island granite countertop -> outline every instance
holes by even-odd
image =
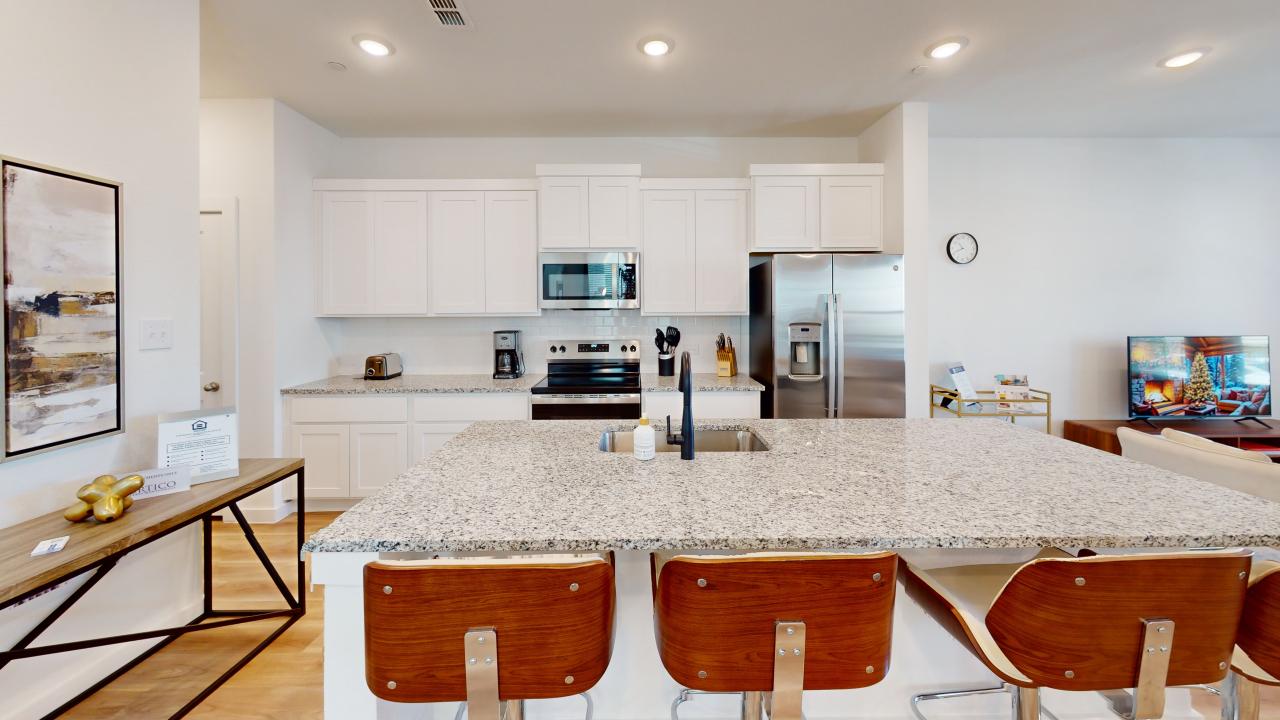
[[[489,374],[442,374],[414,375],[407,374],[385,380],[369,380],[353,375],[341,375],[282,389],[283,395],[378,394],[450,393],[525,393],[544,376],[539,374],[527,375],[517,379],[505,380],[493,379]]]
[[[487,552],[631,549],[1002,548],[1048,546],[1133,547],[1280,546],[1280,505],[1000,421],[970,420],[887,419],[883,420],[752,420],[699,422],[699,429],[752,429],[770,449],[752,453],[702,452],[691,462],[667,452],[647,462],[597,449],[602,431],[631,427],[617,421],[512,421],[475,423],[436,452],[312,536],[304,547],[310,552]]]
[[[748,376],[740,374],[732,377],[720,377],[713,373],[693,373],[693,384],[695,392],[762,392],[765,386]],[[678,374],[673,376],[661,376],[655,373],[641,373],[641,386],[643,392],[678,392]]]

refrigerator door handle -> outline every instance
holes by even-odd
[[[826,414],[827,418],[834,418],[839,417],[837,406],[837,357],[841,350],[836,341],[836,329],[838,325],[836,314],[836,307],[837,295],[833,294],[826,295],[826,322],[829,369],[826,386],[827,392]]]
[[[834,373],[835,397],[833,417],[844,417],[845,372],[845,333],[843,325],[843,299],[839,293],[833,293],[834,305],[834,315],[833,320],[835,340],[834,350]]]

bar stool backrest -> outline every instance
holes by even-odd
[[[1008,582],[987,613],[986,623],[991,636],[1011,663],[1039,686],[1076,691],[1089,691],[1136,687],[1145,648],[1170,647],[1166,686],[1217,682],[1225,676],[1230,665],[1237,627],[1244,604],[1251,553],[1241,550],[1034,560],[1021,568]],[[1172,620],[1171,643],[1147,642],[1144,621]]]
[[[804,638],[803,689],[850,689],[873,685],[882,679],[889,665],[897,557],[893,552],[867,554],[759,554],[755,556],[677,556],[663,564],[655,581],[655,627],[659,653],[665,668],[678,683],[692,689],[723,692],[770,691],[774,685],[775,622],[796,621],[805,623]]]
[[[364,588],[366,682],[376,697],[399,702],[459,702],[467,699],[466,670],[468,659],[463,636],[475,628],[493,628],[496,634],[499,698],[503,700],[545,699],[584,693],[597,683],[609,663],[612,647],[614,605],[614,568],[604,556],[556,556],[561,559],[443,559],[414,562],[372,562],[364,567]]]
[[[1249,588],[1236,642],[1248,655],[1250,660],[1274,677],[1280,677],[1280,568],[1276,568],[1252,582]]]

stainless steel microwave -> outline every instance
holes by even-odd
[[[639,252],[546,252],[539,255],[540,277],[540,307],[550,309],[634,309],[640,307],[639,286],[640,279]]]

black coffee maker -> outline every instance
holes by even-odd
[[[494,366],[493,379],[513,379],[521,377],[524,373],[524,366],[522,354],[520,348],[520,331],[516,330],[494,331]]]

